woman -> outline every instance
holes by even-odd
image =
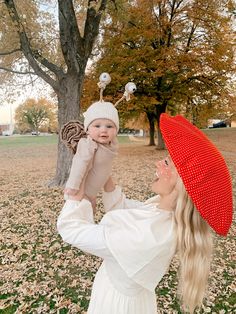
[[[172,118],[162,113],[160,126],[169,154],[164,160],[156,163],[156,179],[151,187],[157,196],[143,203],[126,199],[120,188],[113,183],[112,179],[108,180],[104,187],[103,199],[104,207],[107,212],[99,224],[94,224],[92,207],[88,198],[70,200],[66,202],[58,219],[58,230],[63,240],[87,252],[103,258],[103,262],[95,277],[88,314],[153,314],[157,312],[156,303],[155,288],[167,270],[174,255],[178,253],[180,261],[179,286],[179,292],[184,310],[193,313],[195,308],[201,305],[208,277],[211,258],[211,229],[222,235],[226,235],[232,222],[232,187],[228,169],[221,155],[205,135],[180,115]]]

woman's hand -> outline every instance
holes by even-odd
[[[66,199],[71,200],[80,201],[84,198],[84,194],[80,193],[78,193],[73,195],[69,194],[65,194],[67,195]]]
[[[104,191],[107,192],[111,192],[115,190],[115,184],[112,178],[110,176],[109,178],[105,184],[104,187]]]
[[[68,195],[68,198],[66,199],[71,200],[80,201],[84,199],[88,200],[91,203],[93,210],[94,215],[96,212],[96,198],[90,199],[92,198],[90,198],[84,194],[80,193],[76,194],[78,195]]]
[[[78,189],[66,188],[64,190],[64,194],[71,195],[69,196],[73,196],[78,195],[76,194],[80,191]]]

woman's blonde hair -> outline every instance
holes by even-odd
[[[175,188],[179,191],[175,212],[175,216],[177,236],[177,252],[180,260],[179,277],[179,292],[181,301],[185,312],[193,313],[197,306],[201,306],[204,296],[209,276],[212,251],[212,236],[210,227],[205,220],[203,220],[185,189],[184,185],[180,177]]]

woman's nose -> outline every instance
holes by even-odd
[[[165,159],[161,160],[159,160],[156,164],[156,168],[159,169],[166,169],[167,167],[166,162],[165,164]]]

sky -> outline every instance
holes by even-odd
[[[14,117],[15,111],[18,106],[22,104],[29,98],[39,99],[43,97],[53,102],[51,95],[52,95],[52,91],[51,87],[42,80],[38,79],[33,85],[31,85],[11,86],[12,93],[9,97],[7,90],[1,89],[0,92],[0,124],[5,124],[14,123]],[[7,94],[7,99],[6,97]]]
[[[0,108],[0,124],[10,124],[11,122],[11,115],[12,117],[12,124],[14,121],[14,113],[17,106],[16,104],[14,105],[10,105],[10,104],[8,105],[1,105]]]

